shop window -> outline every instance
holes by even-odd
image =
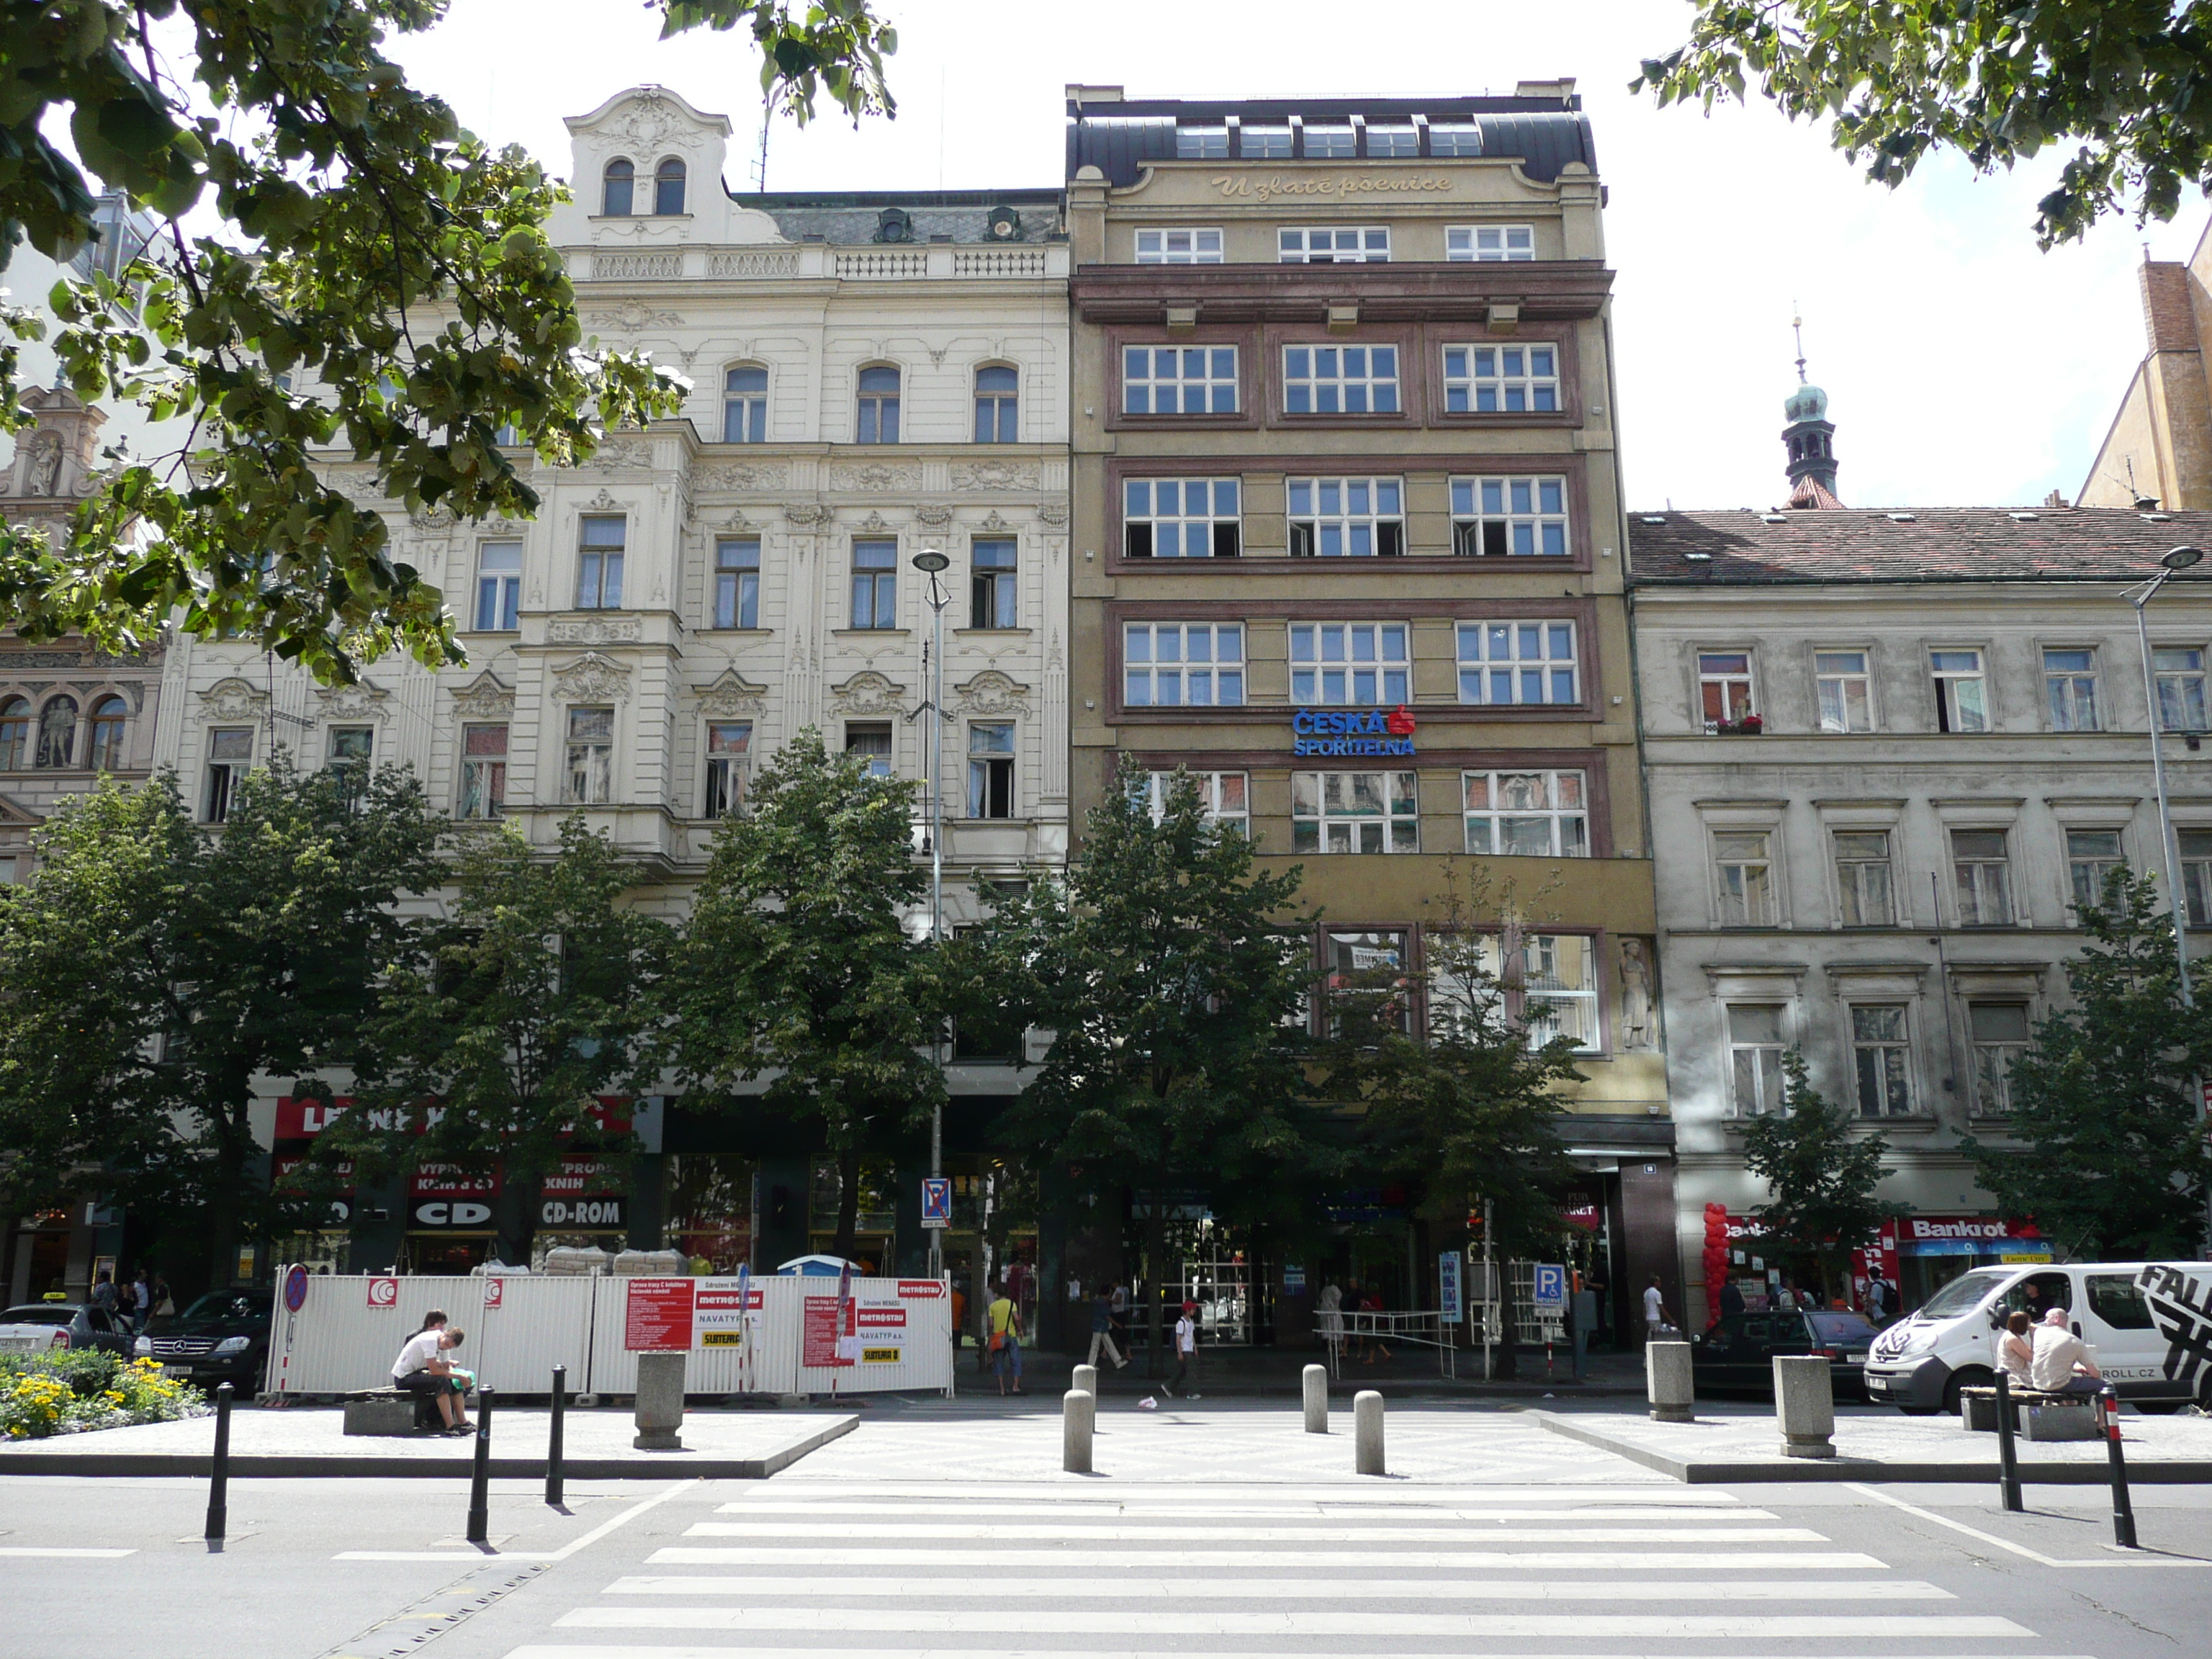
[[[1463,772],[1466,849],[1469,854],[1544,857],[1589,857],[1589,852],[1584,774],[1578,770]]]
[[[1753,715],[1753,685],[1748,651],[1715,651],[1697,653],[1696,662],[1700,712],[1705,733],[1740,731]]]

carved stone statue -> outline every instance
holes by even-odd
[[[1642,940],[1629,937],[1620,943],[1620,975],[1621,985],[1622,1047],[1627,1049],[1648,1049],[1654,1046],[1652,1030],[1653,1000],[1650,969]]]
[[[51,496],[58,494],[64,458],[62,443],[58,434],[43,432],[36,441],[27,474],[27,493],[33,495]]]

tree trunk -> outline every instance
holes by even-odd
[[[250,1128],[236,1121],[228,1103],[216,1106],[216,1175],[208,1209],[210,1289],[225,1290],[233,1283],[240,1236],[240,1200],[244,1187],[246,1158],[252,1146]],[[242,1088],[230,1097],[234,1100],[250,1098],[250,1089]]]
[[[1148,1211],[1146,1233],[1148,1308],[1148,1351],[1146,1376],[1156,1378],[1164,1373],[1163,1318],[1167,1241],[1165,1194],[1156,1188],[1147,1195]]]
[[[836,1228],[831,1252],[843,1261],[852,1261],[857,1225],[858,1186],[860,1171],[860,1153],[856,1145],[838,1155],[840,1188]]]
[[[508,1172],[502,1180],[500,1195],[494,1200],[495,1223],[494,1250],[499,1261],[512,1267],[529,1264],[541,1214],[544,1179],[542,1175],[521,1177]]]

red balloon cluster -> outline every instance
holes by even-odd
[[[1705,1232],[1703,1259],[1709,1327],[1720,1320],[1721,1289],[1728,1278],[1729,1254],[1726,1206],[1713,1202],[1705,1205]]]

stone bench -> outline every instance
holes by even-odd
[[[442,1430],[434,1395],[408,1393],[394,1389],[360,1391],[344,1396],[342,1434],[346,1436],[404,1437]]]
[[[2045,1442],[2097,1439],[2095,1396],[2059,1394],[2031,1389],[2008,1390],[2020,1431],[2030,1441]],[[1995,1389],[1984,1387],[1960,1389],[1961,1427],[1970,1431],[1996,1432],[1998,1427]]]

